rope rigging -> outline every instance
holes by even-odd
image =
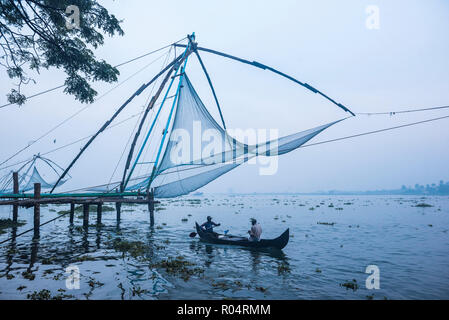
[[[36,139],[32,141],[27,145],[19,150],[2,162],[1,161],[0,166],[6,163],[13,158],[37,142],[44,138],[69,121],[75,117],[80,114],[88,108],[92,106],[92,104],[85,106],[71,115]],[[153,60],[149,63],[112,88],[107,91],[99,97],[94,100],[97,102],[111,92],[119,87],[138,74],[144,70],[163,57],[165,54]]]

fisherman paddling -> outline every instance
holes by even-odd
[[[213,228],[221,225],[219,222],[218,224],[212,221],[212,217],[211,216],[207,216],[207,221],[201,225],[201,228],[206,232],[213,233],[211,234],[217,235],[213,230]]]

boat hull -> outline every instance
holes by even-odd
[[[211,243],[218,244],[234,245],[255,248],[271,248],[282,249],[288,244],[289,238],[289,229],[288,229],[278,237],[274,239],[262,239],[257,242],[253,241],[249,241],[248,238],[235,236],[218,234],[215,235],[202,230],[198,223],[195,223],[197,232],[201,240]]]

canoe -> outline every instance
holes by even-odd
[[[222,244],[235,245],[247,247],[258,248],[273,248],[282,249],[288,244],[289,238],[289,229],[288,229],[278,237],[274,239],[262,239],[257,242],[253,241],[249,241],[248,238],[244,237],[229,235],[217,234],[213,234],[203,231],[199,224],[195,222],[196,226],[197,234],[199,235],[200,239],[206,242],[217,244]]]

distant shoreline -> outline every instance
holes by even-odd
[[[417,184],[413,187],[408,187],[404,185],[399,189],[386,190],[356,191],[348,191],[334,190],[326,191],[304,192],[268,192],[238,193],[231,192],[225,193],[217,193],[215,194],[238,195],[321,195],[325,196],[340,195],[374,195],[372,196],[380,195],[403,196],[449,196],[449,182],[445,182],[442,180],[437,184],[426,185],[426,186]]]

